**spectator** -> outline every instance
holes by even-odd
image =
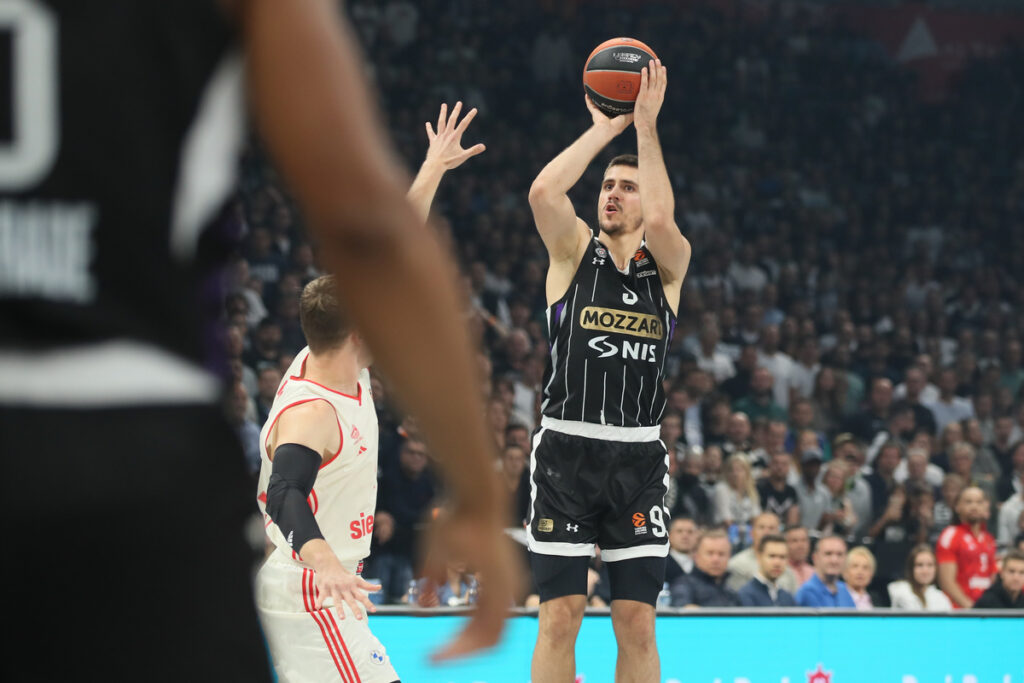
[[[814,387],[810,399],[814,415],[813,427],[816,431],[834,435],[847,411],[847,390],[845,373],[838,373],[833,367],[823,366],[815,378]]]
[[[780,579],[788,569],[787,564],[788,549],[785,539],[777,534],[762,536],[757,545],[757,569],[752,577],[737,593],[742,605],[748,607],[795,607],[796,603],[791,591],[781,585]]]
[[[941,497],[935,502],[933,510],[933,527],[929,540],[936,541],[941,531],[954,522],[956,501],[961,491],[966,487],[966,483],[958,474],[946,474],[940,489]]]
[[[720,343],[720,333],[717,321],[712,316],[704,320],[698,336],[699,340],[699,346],[696,353],[697,366],[712,376],[716,385],[734,376],[736,372],[732,360],[723,350]]]
[[[856,608],[856,606],[845,584],[840,577],[845,565],[847,552],[846,543],[842,538],[835,536],[826,536],[819,540],[813,554],[814,574],[800,587],[795,596],[798,605],[804,607]]]
[[[934,414],[925,404],[937,400],[939,395],[938,389],[932,385],[928,384],[924,371],[917,365],[907,369],[905,376],[905,384],[898,385],[894,391],[894,398],[905,401],[913,410],[915,426],[927,429],[930,434],[935,435],[937,430]]]
[[[726,586],[727,574],[727,566],[732,546],[724,530],[713,529],[703,533],[697,541],[694,552],[694,566],[691,572],[677,578],[670,586],[672,606],[699,607],[728,607],[741,605],[735,592]]]
[[[968,486],[976,486],[984,492],[987,499],[992,502],[995,498],[994,486],[989,482],[984,481],[977,473],[975,468],[976,458],[976,453],[973,447],[967,442],[960,442],[953,445],[950,452],[950,470],[964,479]]]
[[[450,561],[446,563],[446,576],[444,583],[438,584],[426,576],[418,580],[417,605],[421,607],[436,607],[445,606],[450,607],[472,605],[476,603],[478,591],[478,585],[476,577],[468,570],[464,562]]]
[[[258,392],[255,399],[257,418],[257,423],[262,425],[266,422],[282,379],[282,373],[277,366],[265,365],[258,371]]]
[[[1024,491],[1024,441],[1019,441],[1012,446],[1009,465],[1004,471],[996,487],[998,501],[1005,501],[1014,495],[1021,495]]]
[[[872,509],[871,488],[864,475],[863,469],[865,458],[864,447],[849,432],[837,436],[833,444],[833,461],[845,464],[847,468],[846,493],[858,521],[852,530],[854,538],[861,538],[870,526],[872,521]]]
[[[670,509],[672,517],[684,516],[692,518],[698,526],[704,526],[710,524],[712,515],[712,506],[701,478],[703,474],[704,458],[704,451],[698,446],[692,446],[687,449],[683,462],[681,470],[676,477],[676,499]]]
[[[858,546],[849,551],[843,575],[847,588],[858,610],[869,610],[875,607],[871,596],[868,591],[868,587],[874,576],[876,568],[876,562],[872,553],[865,546]]]
[[[1001,568],[995,582],[976,600],[974,608],[1000,609],[1024,609],[1024,563],[1024,552],[1017,550],[1010,550],[1003,559]]]
[[[991,449],[986,444],[980,420],[976,417],[963,421],[962,425],[965,441],[973,447],[975,454],[975,459],[972,467],[972,471],[978,482],[995,495],[997,482],[1001,476],[1001,467]],[[993,496],[992,500],[999,500]]]
[[[892,402],[892,382],[885,378],[877,378],[872,381],[868,406],[862,411],[854,415],[849,419],[845,430],[852,433],[865,443],[873,443],[875,436],[886,427]]]
[[[907,403],[901,401],[892,404],[889,411],[889,415],[884,428],[875,434],[867,449],[867,462],[873,462],[881,445],[893,441],[905,446],[909,440],[913,437],[915,424],[913,411]]]
[[[938,399],[925,405],[932,411],[938,431],[943,431],[948,423],[958,422],[973,416],[973,409],[969,400],[958,396],[955,393],[958,383],[957,373],[954,367],[947,367],[940,370],[938,386],[940,393]]]
[[[847,466],[845,462],[833,461],[826,468],[822,481],[822,485],[829,495],[829,500],[819,522],[819,530],[825,535],[839,535],[845,538],[850,537],[858,522],[852,503],[849,498],[846,483]]]
[[[734,412],[729,416],[725,440],[722,444],[722,450],[728,456],[735,454],[742,454],[749,464],[750,460],[748,453],[752,450],[751,435],[751,422],[743,412]]]
[[[679,516],[673,518],[669,526],[669,553],[666,560],[665,582],[671,584],[682,575],[688,573],[692,570],[694,563],[692,554],[698,537],[698,526],[692,518]]]
[[[745,413],[750,420],[764,419],[786,421],[786,410],[774,400],[772,373],[766,367],[759,367],[753,371],[749,394],[733,403],[733,410]]]
[[[791,457],[788,452],[782,451],[772,455],[767,471],[767,476],[761,478],[757,483],[757,488],[761,509],[776,516],[781,520],[785,521],[787,527],[799,523],[800,513],[796,489],[787,483],[787,478],[791,465]]]
[[[513,444],[507,444],[502,451],[501,460],[501,470],[502,478],[508,487],[512,506],[509,519],[508,527],[522,528],[525,524],[529,512],[530,500],[530,488],[529,473],[526,466],[527,454],[520,446]]]
[[[934,552],[929,545],[922,544],[914,547],[907,557],[905,575],[905,579],[892,582],[887,587],[892,609],[909,610],[947,611],[952,609],[952,605],[948,597],[935,584],[937,572],[937,564]]]
[[[937,544],[936,554],[939,565],[939,585],[957,608],[970,608],[973,604],[990,585],[996,570],[995,541],[987,531],[985,523],[989,515],[989,504],[981,488],[969,486],[962,490],[956,502],[956,512],[961,524],[945,528]]]
[[[784,419],[785,410],[788,406],[789,392],[789,376],[793,363],[793,359],[779,348],[780,334],[778,325],[767,325],[762,328],[759,343],[759,366],[769,371],[768,377],[772,381],[774,400],[782,415],[765,415],[771,419]],[[743,409],[753,420],[756,416],[749,410]],[[757,373],[755,373],[755,383],[757,380]]]
[[[799,351],[796,362],[792,364],[789,374],[789,383],[790,403],[796,398],[810,399],[814,390],[816,376],[821,369],[819,358],[820,354],[817,339],[813,336],[807,336],[800,342]]]
[[[757,367],[757,347],[752,344],[745,344],[742,348],[738,359],[735,364],[735,374],[720,384],[721,391],[726,394],[734,404],[749,393],[753,378],[753,374]]]
[[[279,324],[271,318],[265,318],[257,325],[253,338],[252,343],[247,351],[243,356],[243,362],[255,372],[259,372],[265,365],[278,367],[281,355],[282,330]]]
[[[909,486],[924,486],[934,490],[941,487],[944,476],[943,470],[936,465],[930,462],[930,452],[923,448],[912,447],[907,450],[907,459],[901,460],[894,472],[894,480],[898,483]]]
[[[1009,547],[1017,534],[1024,530],[1022,523],[1024,519],[1024,470],[1019,475],[1019,483],[1021,487],[1014,495],[1002,503],[999,509],[997,532],[997,543],[1000,548]]]
[[[810,552],[810,537],[807,529],[799,525],[787,527],[784,536],[787,544],[788,554],[788,564],[797,579],[798,587],[804,584],[814,573],[814,567],[807,562]]]
[[[260,427],[247,417],[250,401],[245,388],[240,382],[235,382],[232,386],[229,395],[230,399],[227,403],[227,413],[228,421],[234,428],[242,445],[247,469],[250,475],[258,477],[261,465],[260,440]]]
[[[992,441],[989,445],[1000,467],[1001,472],[1005,475],[1009,470],[1013,469],[1012,460],[1012,455],[1017,443],[1013,440],[1014,432],[1018,429],[1013,416],[1004,414],[995,418]],[[999,486],[997,483],[997,491]]]
[[[891,493],[897,485],[895,478],[895,472],[902,457],[902,446],[896,442],[888,442],[879,449],[879,454],[875,460],[873,472],[865,479],[871,488],[872,510],[872,524],[876,523],[888,506]]]
[[[816,437],[816,447],[821,450],[826,460],[830,460],[831,447],[824,434],[814,429],[815,417],[813,404],[809,399],[801,397],[793,397],[790,402],[789,430],[785,442],[786,451],[792,452],[796,451],[797,439],[800,434],[807,431],[813,432]]]
[[[781,532],[779,519],[774,513],[766,512],[755,517],[751,526],[752,543],[746,548],[731,557],[728,564],[729,576],[726,586],[738,592],[756,574],[759,564],[759,548],[763,538],[767,536],[776,536]],[[798,589],[796,575],[785,565],[782,572],[771,580],[778,581],[780,586],[793,593]]]
[[[794,487],[797,494],[801,525],[809,529],[818,529],[823,514],[828,507],[830,496],[828,492],[818,481],[818,476],[822,463],[822,454],[818,449],[810,448],[802,452],[801,461],[801,472],[799,481]]]
[[[742,455],[734,455],[726,459],[724,466],[724,480],[715,484],[714,506],[714,523],[729,527],[746,528],[755,516],[761,512],[759,499],[751,473],[750,466]]]

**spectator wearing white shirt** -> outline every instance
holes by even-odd
[[[746,243],[741,247],[739,259],[731,264],[728,273],[735,291],[761,291],[768,282],[767,274],[755,261],[756,254],[753,243]]]
[[[712,375],[716,385],[734,376],[736,371],[731,359],[725,352],[720,349],[720,332],[718,324],[713,316],[705,316],[702,322],[702,326],[698,334],[699,346],[696,354],[697,366]]]
[[[813,393],[815,379],[821,368],[819,360],[819,349],[817,340],[813,337],[806,337],[800,344],[797,362],[791,366],[788,379],[790,399],[798,398],[810,398]]]
[[[1019,478],[1020,490],[1004,502],[999,509],[999,513],[996,534],[998,547],[1009,547],[1017,536],[1024,530],[1024,472],[1019,472]]]
[[[940,396],[936,401],[925,404],[932,412],[935,419],[937,430],[941,433],[949,423],[962,421],[974,415],[972,404],[968,399],[956,396],[955,391],[957,384],[957,374],[955,369],[951,367],[946,367],[939,373],[939,384]]]
[[[789,378],[793,363],[793,359],[779,349],[780,338],[779,327],[774,324],[763,327],[760,339],[758,357],[758,365],[769,370],[774,380],[774,392],[775,402],[783,409],[788,408],[789,400]]]
[[[903,610],[952,611],[952,605],[945,593],[936,586],[937,564],[934,552],[929,545],[922,544],[914,547],[907,557],[905,579],[889,583],[887,587],[892,609]]]
[[[908,448],[907,457],[899,463],[893,475],[895,480],[899,484],[908,484],[908,488],[915,483],[922,484],[933,490],[942,486],[945,474],[941,468],[930,462],[930,454],[924,448]]]

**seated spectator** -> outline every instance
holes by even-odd
[[[872,381],[871,386],[868,405],[864,410],[850,417],[844,430],[850,432],[864,443],[872,444],[877,433],[885,429],[889,418],[893,390],[891,381],[885,378],[877,378]]]
[[[865,478],[871,489],[872,509],[872,524],[876,523],[884,513],[889,503],[889,498],[892,492],[898,485],[895,479],[895,471],[898,466],[903,454],[903,448],[898,442],[890,441],[882,446],[874,462],[872,473]]]
[[[940,487],[945,474],[941,468],[930,462],[930,454],[926,449],[911,447],[907,451],[907,458],[899,463],[894,473],[894,478],[896,482],[910,486],[915,484],[926,485],[930,488],[936,489]]]
[[[787,527],[784,535],[788,551],[788,564],[796,578],[798,587],[804,584],[814,573],[814,568],[807,560],[810,553],[810,539],[808,531],[805,527],[797,525]]]
[[[787,483],[787,478],[791,465],[791,457],[788,452],[783,452],[772,454],[767,470],[767,476],[761,478],[757,483],[757,489],[762,510],[775,514],[780,520],[784,520],[787,527],[799,523],[800,514],[796,489]]]
[[[939,396],[936,400],[925,404],[933,413],[937,429],[940,433],[944,431],[947,425],[952,422],[959,422],[968,418],[973,417],[974,411],[969,399],[956,396],[955,392],[958,385],[958,379],[956,369],[952,367],[945,367],[940,371],[938,380]]]
[[[868,591],[868,587],[874,576],[876,568],[876,561],[870,550],[863,546],[859,546],[850,550],[847,557],[846,565],[843,572],[843,578],[858,610],[869,610],[875,607],[871,596]]]
[[[258,478],[262,461],[259,443],[260,439],[260,426],[246,417],[250,402],[248,394],[242,382],[235,382],[231,388],[226,406],[227,417],[229,422],[236,432],[242,446],[248,471],[250,475]]]
[[[998,501],[1005,501],[1014,495],[1020,496],[1024,494],[1024,441],[1019,441],[1011,449],[1009,465],[1002,474],[996,485],[996,495]]]
[[[981,422],[976,416],[963,421],[962,426],[965,440],[974,448],[975,458],[972,468],[972,472],[977,481],[992,491],[994,495],[997,494],[997,482],[1001,479],[1002,469],[993,451],[987,445]],[[988,403],[992,403],[989,397]]]
[[[728,607],[741,605],[735,592],[726,586],[727,574],[727,565],[731,550],[731,544],[725,532],[719,529],[713,529],[703,533],[698,540],[694,552],[694,567],[690,573],[679,577],[670,585],[671,606],[700,607]]]
[[[530,487],[529,474],[526,464],[528,456],[519,445],[509,444],[502,450],[501,461],[501,475],[508,488],[511,505],[508,527],[523,528],[529,512],[530,498]]]
[[[732,455],[724,463],[724,480],[717,483],[715,487],[714,506],[714,523],[729,527],[735,526],[739,529],[745,529],[756,515],[761,512],[759,498],[751,475],[750,466],[742,455]]]
[[[698,446],[691,446],[687,449],[681,470],[676,476],[676,498],[670,509],[671,517],[685,516],[693,519],[698,527],[711,524],[712,506],[701,480],[704,462],[703,449]]]
[[[735,412],[730,415],[727,425],[726,437],[722,445],[723,453],[727,455],[742,454],[749,461],[749,454],[752,449],[751,438],[751,424],[747,415],[741,412]]]
[[[801,525],[809,529],[817,529],[821,520],[822,515],[827,508],[830,498],[828,491],[818,481],[818,475],[821,469],[822,461],[822,454],[820,450],[812,448],[801,452],[801,468],[800,479],[794,487],[797,493]]]
[[[994,501],[996,496],[995,487],[979,475],[976,469],[976,451],[969,443],[962,441],[953,445],[950,452],[950,471],[962,477],[968,486],[975,486],[984,491],[987,501]]]
[[[759,555],[757,550],[760,546],[761,540],[766,536],[777,536],[780,532],[780,520],[774,513],[764,512],[754,518],[751,527],[752,544],[730,558],[728,565],[729,575],[727,586],[732,589],[738,591],[755,575],[758,569]],[[780,586],[794,594],[798,587],[796,577],[786,565],[780,575],[773,578],[773,582],[777,580]]]
[[[955,502],[961,492],[966,485],[962,478],[955,474],[945,474],[940,491],[940,496],[933,506],[933,524],[928,538],[932,542],[937,540],[939,534],[948,526],[953,523],[955,512]]]
[[[419,607],[462,606],[476,604],[478,592],[478,582],[476,576],[468,571],[464,562],[449,561],[446,566],[446,579],[442,584],[437,584],[430,579],[425,577],[418,580],[418,596],[417,603]]]
[[[793,452],[796,448],[798,435],[808,430],[815,434],[817,448],[822,451],[825,460],[829,460],[831,455],[831,445],[823,433],[814,427],[815,417],[813,405],[809,399],[798,397],[791,400],[789,411],[789,428],[784,445],[786,451]]]
[[[818,529],[825,535],[838,535],[849,538],[859,522],[848,495],[846,484],[847,463],[838,461],[834,461],[829,463],[822,478],[822,484],[829,495],[829,501],[820,519]]]
[[[734,411],[745,413],[751,421],[761,418],[772,420],[786,421],[786,410],[774,401],[772,373],[766,368],[758,367],[753,372],[750,384],[750,390],[745,396],[734,402],[732,407]]]
[[[669,526],[669,551],[666,561],[665,582],[671,585],[676,579],[692,570],[694,563],[692,555],[698,536],[698,527],[692,518],[686,517],[674,517]]]
[[[795,598],[798,605],[805,607],[855,608],[856,606],[845,584],[840,577],[845,565],[847,552],[845,540],[837,536],[828,536],[819,540],[813,555],[813,561],[815,572],[797,591]]]
[[[939,565],[939,585],[951,599],[955,607],[969,608],[991,584],[992,578],[996,571],[995,540],[986,530],[986,522],[989,516],[989,503],[981,489],[972,485],[962,490],[956,502],[956,512],[961,524],[948,527],[942,532],[937,545],[936,554]]]
[[[887,589],[892,609],[909,610],[947,611],[953,609],[949,599],[935,584],[937,576],[937,564],[934,552],[927,544],[919,544],[907,555],[905,579],[889,583]]]
[[[999,511],[996,537],[998,546],[1004,548],[1010,546],[1013,540],[1020,532],[1024,531],[1024,490],[1022,490],[1003,503]],[[1020,481],[1024,489],[1024,471],[1020,475]]]
[[[999,574],[994,582],[978,599],[974,604],[974,608],[1003,609],[1024,609],[1024,552],[1016,550],[1010,550],[1003,559]]]
[[[757,545],[757,558],[758,568],[751,579],[737,593],[742,605],[748,607],[794,607],[796,603],[792,593],[781,585],[780,579],[788,570],[787,563],[788,551],[785,539],[777,534],[770,534],[761,537]]]

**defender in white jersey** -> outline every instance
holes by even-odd
[[[261,469],[257,498],[274,549],[256,578],[256,603],[279,681],[294,683],[336,681],[347,683],[391,683],[399,680],[383,646],[370,631],[366,616],[375,609],[364,592],[381,589],[359,576],[363,559],[369,554],[377,491],[378,427],[369,374],[370,355],[360,336],[349,328],[338,306],[332,277],[321,277],[305,286],[300,303],[300,320],[309,346],[297,355],[282,381],[261,434]],[[458,102],[449,117],[443,104],[436,132],[426,124],[430,144],[427,156],[407,195],[416,212],[424,222],[443,173],[484,150],[481,144],[463,150],[460,137],[477,112],[474,108],[458,123],[461,106]]]

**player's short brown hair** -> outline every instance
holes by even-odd
[[[352,331],[351,323],[341,309],[336,294],[334,276],[326,275],[317,278],[306,285],[300,297],[300,321],[302,329],[311,352],[320,353],[332,350],[344,343]]]
[[[614,157],[610,160],[606,168],[606,171],[614,166],[621,165],[638,168],[638,156],[634,154],[622,154]]]

